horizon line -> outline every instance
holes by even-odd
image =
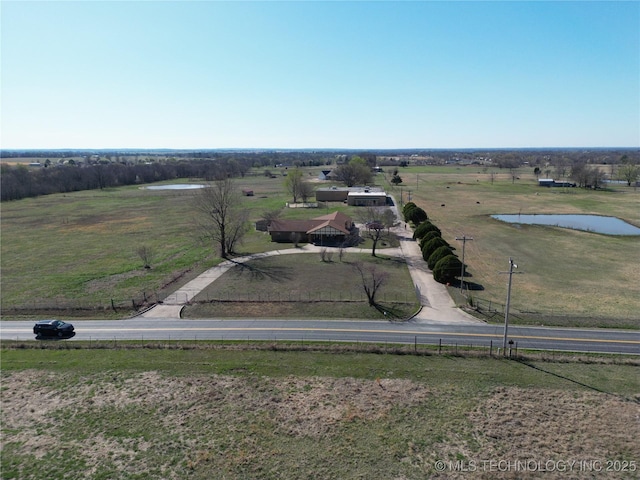
[[[166,151],[232,151],[236,150],[249,151],[399,151],[403,150],[410,151],[420,150],[425,151],[448,150],[533,150],[584,149],[640,149],[640,145],[635,146],[522,146],[518,147],[512,146],[477,147],[383,147],[379,148],[365,147],[191,147],[187,148],[183,147],[74,147],[16,147],[6,148],[0,147],[0,152],[23,151],[80,151],[84,150],[95,151]]]

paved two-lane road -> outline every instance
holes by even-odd
[[[281,320],[276,319],[194,320],[138,317],[133,319],[109,321],[88,320],[74,321],[76,336],[69,341],[88,340],[100,341],[109,340],[237,340],[277,340],[310,341],[367,342],[410,344],[432,344],[488,346],[492,344],[496,348],[502,347],[504,330],[502,325],[470,325],[414,322],[398,323],[378,321],[344,320]],[[510,326],[509,339],[517,343],[519,349],[531,349],[640,355],[640,331],[593,329],[575,329]],[[33,322],[23,321],[2,321],[0,325],[0,340],[33,340]]]

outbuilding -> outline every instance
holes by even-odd
[[[387,194],[383,191],[372,191],[366,188],[361,191],[350,191],[347,196],[347,204],[353,206],[385,206],[387,203]]]

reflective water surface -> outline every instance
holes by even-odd
[[[492,218],[509,223],[553,226],[612,235],[640,235],[640,228],[630,224],[616,217],[612,217],[593,215],[565,214],[505,214],[503,215],[492,215]]]
[[[165,185],[156,185],[144,187],[145,189],[152,190],[182,190],[197,189],[204,188],[206,185],[196,184],[169,184]]]

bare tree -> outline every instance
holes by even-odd
[[[597,189],[601,187],[604,181],[604,172],[596,166],[589,165],[582,163],[575,163],[572,169],[571,178],[577,182],[580,187]]]
[[[555,172],[556,178],[561,179],[565,178],[569,169],[569,163],[568,159],[567,159],[563,157],[563,158],[558,159],[555,164]]]
[[[368,304],[371,306],[376,306],[375,297],[381,287],[385,284],[389,277],[389,273],[378,269],[376,265],[372,264],[363,264],[363,262],[355,262],[353,265],[355,270],[359,273],[362,285],[368,300]]]
[[[269,225],[272,221],[277,220],[280,216],[282,211],[282,207],[278,209],[270,210],[262,212],[262,219],[265,220],[266,224]]]
[[[515,168],[509,168],[510,175],[512,179],[512,184],[514,184],[516,179],[518,178],[517,173],[517,167]]]
[[[210,241],[217,247],[222,258],[228,258],[229,254],[234,253],[235,246],[240,243],[244,235],[248,230],[248,211],[241,208],[241,197],[239,192],[231,179],[227,178],[220,180],[214,181],[196,195],[194,202],[195,210],[200,214],[197,218],[197,225],[202,237]]]
[[[226,246],[225,250],[227,254],[233,254],[237,245],[241,244],[245,234],[249,231],[248,212],[247,210],[237,210],[232,216],[227,225],[225,243],[226,241]]]
[[[299,232],[292,232],[290,236],[291,240],[294,244],[294,248],[298,248],[299,244],[301,240],[302,234]]]
[[[640,166],[631,164],[625,164],[619,168],[619,174],[625,182],[626,180],[628,187],[635,183],[637,179],[640,175]]]
[[[144,264],[144,268],[148,269],[152,267],[151,266],[152,261],[155,254],[154,250],[150,247],[146,245],[142,245],[136,249],[136,254],[140,257]]]
[[[333,252],[325,247],[320,250],[320,257],[322,262],[332,262],[333,254]]]
[[[298,168],[294,168],[296,169],[289,170],[285,179],[285,186],[288,192],[292,195],[293,199],[293,203],[297,203],[299,197],[303,198],[305,202],[304,198],[308,197],[309,187],[307,183],[304,179],[304,176],[302,170]]]
[[[314,191],[313,186],[309,183],[305,181],[302,181],[299,187],[299,195],[304,203],[306,203],[309,198],[313,195]]]
[[[350,187],[358,184],[363,185],[371,183],[373,176],[370,168],[367,164],[366,161],[361,158],[356,156],[357,157],[352,158],[348,164],[343,164],[337,167],[334,172],[337,179],[342,182],[348,187]]]
[[[390,209],[382,207],[365,207],[359,212],[358,219],[364,224],[364,228],[360,231],[363,238],[371,239],[373,243],[372,248],[372,256],[376,257],[376,249],[379,242],[388,238],[390,234],[389,230],[395,220],[395,216]]]

